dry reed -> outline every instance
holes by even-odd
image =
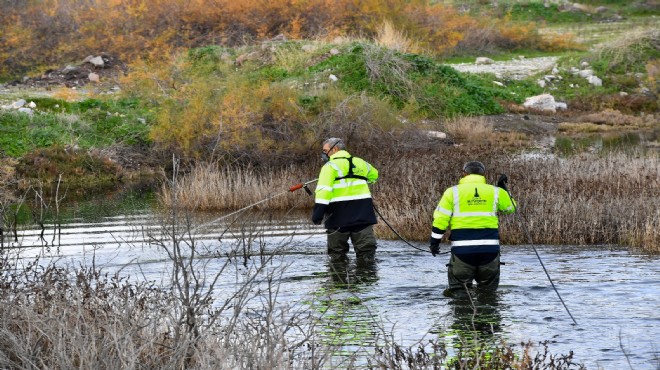
[[[660,253],[660,219],[657,200],[660,196],[660,159],[655,155],[641,156],[619,152],[606,155],[586,154],[564,158],[553,156],[512,155],[505,153],[492,144],[466,147],[440,145],[424,149],[411,143],[383,152],[374,152],[372,159],[365,157],[378,168],[381,174],[379,181],[372,188],[375,204],[382,215],[401,235],[410,240],[425,241],[429,236],[432,213],[444,189],[458,182],[463,162],[470,160],[480,160],[486,164],[488,182],[494,183],[499,173],[506,173],[510,179],[510,190],[519,203],[519,211],[531,234],[531,242],[525,234],[519,218],[512,216],[501,217],[501,233],[504,244],[565,244],[572,245],[617,244],[630,246],[649,253]],[[180,198],[184,203],[203,209],[237,209],[259,201],[287,189],[301,178],[315,178],[314,165],[303,169],[292,168],[272,174],[226,168],[218,172],[207,166],[194,171],[183,182]],[[312,208],[313,200],[308,197],[283,196],[266,203],[261,207],[272,209]],[[396,238],[395,234],[381,221],[375,229],[381,238]],[[296,173],[308,173],[305,177],[296,177]]]

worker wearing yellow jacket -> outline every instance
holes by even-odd
[[[439,244],[446,231],[450,228],[451,256],[448,266],[448,289],[444,293],[448,296],[458,290],[464,290],[471,287],[474,279],[480,289],[495,291],[499,285],[500,269],[500,252],[498,222],[498,213],[514,213],[516,205],[506,189],[507,175],[501,175],[496,186],[486,184],[485,167],[481,162],[466,162],[463,168],[463,177],[458,184],[445,190],[434,212],[430,248],[434,256],[439,253]]]
[[[376,239],[373,232],[373,225],[377,223],[370,191],[369,184],[374,183],[378,177],[378,170],[363,159],[351,156],[342,140],[337,138],[331,138],[324,141],[322,157],[325,163],[320,172],[315,192],[315,204],[312,215],[312,221],[316,224],[320,224],[325,217],[325,226],[328,234],[327,241],[328,252],[332,261],[345,260],[349,249],[348,239],[352,242],[358,262],[370,262],[374,259],[376,248]]]

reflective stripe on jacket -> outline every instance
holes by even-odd
[[[443,194],[433,214],[433,222],[431,240],[431,245],[437,245],[449,226],[451,230],[450,239],[452,243],[452,248],[459,247],[482,246],[486,249],[499,252],[498,212],[505,213],[513,213],[515,209],[515,201],[511,199],[507,191],[498,187],[487,184],[484,176],[478,175],[467,175],[460,180],[458,185],[448,188]]]
[[[376,223],[376,218],[373,207],[373,202],[368,184],[376,182],[378,175],[377,169],[359,157],[351,157],[347,151],[341,150],[331,156],[329,161],[322,167],[315,191],[315,213],[323,211],[326,216],[325,227],[329,229],[337,229],[341,227],[362,226],[368,226]],[[349,163],[353,163],[352,175],[358,178],[345,178],[349,173]]]

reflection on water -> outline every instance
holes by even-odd
[[[588,369],[657,369],[660,338],[660,259],[604,247],[536,246],[557,288],[579,325],[574,326],[548,281],[531,246],[502,246],[502,259],[507,263],[502,268],[500,288],[495,294],[447,298],[441,294],[446,285],[446,257],[434,257],[397,241],[379,240],[375,264],[358,266],[353,259],[341,264],[329,264],[326,252],[326,236],[323,229],[309,224],[306,213],[268,216],[240,226],[258,240],[265,253],[277,253],[286,270],[279,279],[279,299],[282,304],[307,305],[311,315],[319,320],[323,341],[337,348],[333,365],[340,367],[361,363],[360,356],[372,350],[386,335],[403,346],[418,346],[424,339],[441,339],[455,349],[468,348],[475,343],[498,343],[502,340],[511,344],[549,342],[549,353],[566,354],[573,351],[575,360],[586,364]],[[119,269],[154,281],[167,270],[165,257],[145,243],[144,230],[159,227],[159,218],[147,209],[138,209],[132,212],[104,216],[92,221],[80,218],[63,222],[61,248],[45,251],[39,239],[40,228],[24,227],[20,232],[21,252],[24,257],[37,254],[75,265],[91,261],[108,272]],[[239,238],[241,230],[229,229],[227,224],[216,224],[200,230],[196,240],[207,248],[220,250],[233,232]],[[235,283],[233,275],[218,283],[229,288]],[[216,218],[218,214],[201,216],[199,222]]]
[[[660,133],[656,130],[648,130],[646,131],[606,133],[599,133],[567,136],[561,135],[556,136],[554,140],[554,150],[557,154],[564,155],[576,154],[583,152],[607,153],[617,151],[627,151],[641,154],[653,149],[651,143],[658,142],[660,138]]]
[[[334,349],[333,355],[329,360],[333,367],[350,367],[360,363],[359,353],[375,346],[378,342],[380,332],[379,319],[371,310],[368,303],[368,293],[372,287],[379,279],[377,265],[374,261],[367,263],[354,263],[349,260],[327,260],[327,278],[313,294],[315,298],[312,307],[317,311],[319,323],[324,344]]]

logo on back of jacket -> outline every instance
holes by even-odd
[[[478,206],[483,205],[488,202],[484,199],[481,199],[477,189],[475,186],[475,191],[472,199],[469,199],[467,202],[468,206]]]

